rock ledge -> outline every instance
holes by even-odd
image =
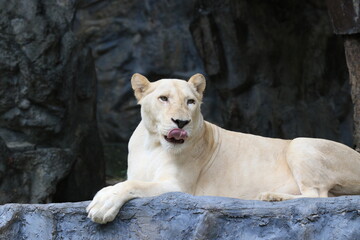
[[[347,196],[335,198],[317,199],[300,199],[283,202],[273,203],[257,201],[250,201],[217,197],[196,197],[182,193],[168,193],[158,197],[137,199],[128,202],[122,209],[114,222],[104,225],[100,225],[92,222],[86,217],[85,208],[89,202],[50,204],[7,204],[0,207],[0,239],[119,239],[357,239],[360,235],[360,196]]]

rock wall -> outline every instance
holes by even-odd
[[[302,136],[319,137],[339,141],[352,147],[352,106],[343,46],[341,37],[333,35],[325,1],[321,0],[272,1],[246,0],[242,1],[232,0],[217,1],[187,0],[183,1],[151,0],[94,0],[79,2],[76,18],[75,30],[79,38],[92,49],[99,80],[99,128],[106,145],[106,156],[119,162],[108,162],[112,170],[126,160],[126,143],[140,119],[139,110],[130,86],[130,77],[135,71],[144,74],[151,80],[167,77],[187,79],[197,71],[206,75],[208,82],[204,100],[203,111],[206,119],[228,129],[272,137],[291,138]],[[124,149],[123,154],[113,153],[117,149]]]
[[[354,107],[354,113],[353,117],[354,121],[354,145],[357,151],[360,151],[360,97],[360,39],[360,1],[349,1],[343,2],[335,0],[327,0],[327,4],[329,8],[329,13],[335,34],[341,34],[344,40],[344,44],[351,89],[351,94]]]
[[[354,121],[354,145],[356,150],[360,152],[360,33],[352,35],[348,35],[344,37],[344,42],[347,64],[349,71],[349,76],[351,87],[352,101],[354,105],[354,113],[353,117]]]
[[[29,202],[34,203],[54,201],[65,201],[88,200],[104,183],[104,165],[102,148],[97,129],[96,114],[96,77],[95,68],[91,54],[76,38],[72,30],[72,25],[76,8],[76,1],[47,0],[13,1],[0,0],[0,152],[0,203],[13,202]]]
[[[106,148],[105,155],[108,160],[108,174],[116,176],[126,168],[127,141],[140,119],[139,110],[130,86],[130,76],[135,72],[139,72],[154,80],[164,77],[188,78],[196,72],[204,73],[208,80],[203,110],[206,119],[228,129],[274,137],[289,138],[300,136],[320,137],[339,141],[352,146],[352,107],[343,47],[340,39],[332,34],[326,6],[323,0],[290,1],[282,0],[271,1],[229,0],[219,1],[187,0],[178,1],[158,0],[48,0],[10,1],[0,0],[0,139],[0,145],[4,150],[0,168],[0,203],[12,201],[23,202],[72,201],[90,198],[103,183],[104,175],[103,153],[98,134],[96,118],[96,101],[99,107],[98,113],[99,129]],[[99,79],[98,88],[99,98],[96,100],[96,73]]]
[[[208,240],[237,239],[341,239],[357,239],[360,235],[360,196],[353,196],[319,199],[300,199],[274,203],[255,201],[248,201],[228,198],[212,197],[196,197],[182,193],[169,193],[153,198],[145,198],[132,200],[123,207],[114,222],[104,225],[99,225],[86,218],[85,208],[89,202],[36,205],[26,205],[8,204],[0,207],[0,239],[74,239],[78,240],[105,239],[204,239]]]

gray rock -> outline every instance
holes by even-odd
[[[90,52],[77,40],[72,27],[77,2],[72,0],[46,0],[12,1],[0,0],[0,133],[1,151],[6,148],[6,156],[0,155],[0,202],[42,203],[52,201],[73,201],[90,199],[98,189],[104,185],[104,167],[102,145],[98,135],[96,116],[96,104],[97,96],[96,87],[97,81],[94,64]]]
[[[16,152],[18,151],[20,152],[28,150],[35,150],[36,148],[37,147],[33,144],[28,142],[7,142],[7,147],[11,150]]]
[[[360,33],[360,3],[357,1],[348,1],[344,2],[335,0],[328,0],[327,3],[329,9],[329,13],[335,33],[340,34],[348,35]]]
[[[248,201],[228,198],[214,197],[196,197],[182,193],[168,193],[158,197],[137,199],[128,202],[121,210],[114,222],[104,225],[99,225],[86,218],[85,208],[89,202],[36,205],[9,204],[0,206],[0,239],[72,239],[76,240],[105,239],[205,239],[291,239],[357,239],[360,235],[360,196],[350,196],[320,199],[300,199],[273,203],[257,201]]]

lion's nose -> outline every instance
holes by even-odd
[[[190,120],[185,120],[175,119],[171,118],[172,121],[180,128],[182,128],[190,122]]]

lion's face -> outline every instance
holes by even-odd
[[[203,120],[200,110],[203,92],[205,88],[205,78],[200,74],[196,74],[188,81],[173,79],[164,79],[151,83],[143,76],[139,74],[135,74],[132,78],[132,86],[141,107],[141,111],[142,119],[148,131],[157,137],[157,141],[164,147],[169,150],[174,150],[178,152],[191,142],[191,140],[200,128]]]

